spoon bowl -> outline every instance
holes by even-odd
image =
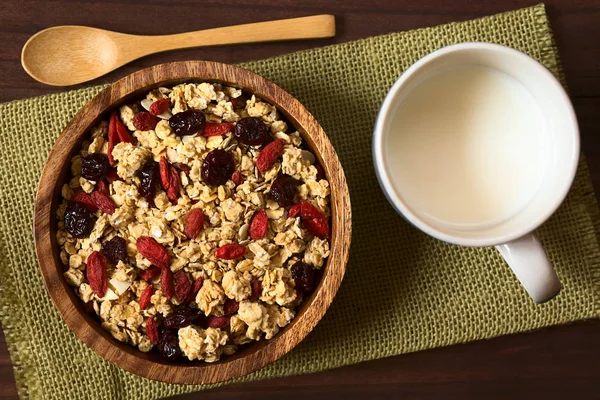
[[[22,65],[28,74],[43,83],[56,86],[66,86],[81,83],[103,75],[119,67],[118,59],[120,54],[118,46],[111,37],[112,32],[83,26],[59,26],[40,31],[29,39],[22,50]]]

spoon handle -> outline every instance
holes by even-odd
[[[324,15],[313,16],[254,23],[231,26],[184,33],[168,35],[152,36],[128,36],[127,41],[122,44],[128,47],[133,47],[145,55],[170,50],[185,48],[221,45],[302,39],[317,38],[325,38],[335,36],[335,20],[333,15]]]

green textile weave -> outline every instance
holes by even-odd
[[[574,186],[562,207],[538,232],[565,288],[558,297],[547,304],[535,306],[494,248],[462,248],[437,241],[412,228],[390,208],[378,186],[371,163],[371,135],[376,113],[387,91],[405,69],[425,54],[444,46],[465,41],[490,41],[510,46],[537,58],[562,80],[558,58],[543,5],[475,20],[408,32],[385,35],[244,64],[249,69],[271,79],[299,99],[322,124],[338,153],[349,183],[353,213],[353,241],[347,273],[340,290],[328,313],[306,340],[279,361],[238,381],[242,381],[313,372],[382,357],[599,317],[600,276],[597,231],[600,218],[585,163],[581,163]],[[75,398],[150,399],[207,388],[200,386],[171,385],[143,379],[111,365],[81,343],[62,321],[45,290],[33,250],[31,221],[36,184],[49,149],[70,118],[102,88],[92,88],[0,104],[0,210],[0,315],[14,366],[20,397],[54,399]]]

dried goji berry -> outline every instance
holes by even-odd
[[[109,160],[109,164],[113,167],[116,163],[112,155],[113,148],[119,143],[119,140],[116,125],[116,120],[118,117],[115,111],[113,111],[110,116],[108,128],[108,144],[107,155]]]
[[[260,172],[263,173],[267,171],[283,153],[285,142],[281,139],[277,139],[265,146],[263,150],[259,154],[257,158],[256,165]]]
[[[139,304],[141,310],[145,310],[149,305],[154,291],[154,287],[150,284],[142,293],[140,297]]]
[[[262,292],[262,285],[261,281],[257,279],[253,279],[251,282],[251,294],[249,298],[247,299],[251,300],[255,300],[259,298]]]
[[[242,184],[243,180],[242,177],[241,172],[236,170],[232,175],[231,180],[237,185],[235,186]]]
[[[254,215],[250,224],[250,228],[249,229],[250,235],[253,240],[258,240],[262,238],[266,235],[268,228],[268,217],[265,210],[258,210]]]
[[[228,316],[212,316],[208,318],[208,327],[217,328],[223,329],[229,326],[230,321],[230,317]]]
[[[109,186],[107,182],[103,180],[96,182],[95,189],[98,191],[107,195],[111,194],[110,193],[109,190]]]
[[[237,312],[239,308],[239,303],[236,301],[232,299],[227,299],[224,304],[224,311],[225,315],[231,315]]]
[[[162,292],[164,293],[165,297],[170,300],[174,296],[175,292],[174,284],[173,279],[173,274],[169,267],[161,268],[160,284]]]
[[[302,220],[305,226],[310,233],[322,239],[330,239],[330,231],[328,219],[325,216],[320,218],[311,218]]]
[[[107,214],[111,215],[115,212],[116,206],[114,202],[111,197],[106,194],[99,191],[93,191],[90,196],[95,205],[103,212]]]
[[[153,115],[157,116],[164,113],[165,112],[170,109],[171,103],[170,104],[170,100],[171,99],[165,98],[154,101],[149,108],[149,112]]]
[[[86,268],[86,276],[89,282],[89,284],[93,292],[99,297],[103,297],[105,294],[107,289],[108,283],[106,275],[106,265],[107,265],[105,257],[98,251],[94,251],[88,256]]]
[[[243,257],[246,252],[246,248],[240,244],[232,243],[220,247],[215,250],[215,257],[222,259],[229,260],[237,259]]]
[[[80,203],[84,205],[89,211],[94,212],[98,209],[94,202],[93,201],[90,195],[82,191],[74,194],[70,199],[72,201]]]
[[[167,191],[167,195],[169,199],[172,204],[177,204],[177,200],[179,196],[180,178],[179,174],[177,170],[174,166],[170,166],[169,171],[169,185]]]
[[[309,202],[307,201],[302,201],[298,203],[300,206],[300,214],[303,219],[318,218],[325,218],[327,217]]]
[[[130,134],[128,130],[117,116],[116,120],[116,128],[117,132],[120,142],[133,143],[133,141]]]
[[[308,201],[302,201],[291,207],[288,213],[288,217],[294,218],[299,215],[308,231],[312,234],[322,239],[330,239],[330,227],[328,218]]]
[[[133,124],[136,129],[140,131],[147,131],[155,129],[155,128],[159,121],[159,118],[146,111],[142,111],[135,114],[133,118]]]
[[[291,207],[290,208],[288,212],[288,218],[295,218],[299,216],[300,215],[301,207],[301,202],[296,204]]]
[[[323,179],[325,175],[324,172],[323,167],[322,169],[321,165],[318,164],[314,166],[317,170],[316,179],[319,180]]]
[[[155,345],[157,345],[159,341],[159,335],[156,323],[156,321],[153,316],[151,316],[147,318],[146,323],[146,332],[150,341]]]
[[[142,236],[137,239],[136,243],[136,247],[139,253],[147,259],[153,264],[164,269],[168,269],[170,264],[170,255],[162,245],[157,242],[154,238],[146,236]]]
[[[187,213],[184,230],[186,235],[189,239],[195,239],[198,235],[202,229],[204,225],[204,215],[201,209],[197,208],[193,208]]]
[[[113,167],[111,167],[107,173],[106,178],[108,182],[108,183],[112,183],[117,180],[119,179],[119,177],[117,173],[117,169]]]
[[[170,180],[169,169],[169,164],[166,157],[162,156],[159,163],[160,177],[162,187],[166,190],[168,189]]]
[[[201,136],[211,137],[209,136],[219,136],[231,131],[234,127],[233,123],[224,122],[220,123],[216,123],[206,122]]]
[[[140,275],[142,279],[148,282],[152,281],[157,278],[160,274],[161,270],[159,267],[153,265],[148,268],[148,269],[141,271]]]
[[[188,276],[184,271],[180,270],[180,271],[176,272],[174,276],[175,292],[176,297],[182,304],[187,298],[192,288],[192,284]]]
[[[194,300],[197,294],[201,288],[203,284],[204,279],[202,278],[198,278],[194,283],[186,301],[187,302]]]

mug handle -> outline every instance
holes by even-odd
[[[507,243],[495,246],[498,250],[528,293],[534,301],[539,304],[549,301],[559,293],[562,287],[557,275],[552,266],[540,242],[533,232],[522,237]]]

